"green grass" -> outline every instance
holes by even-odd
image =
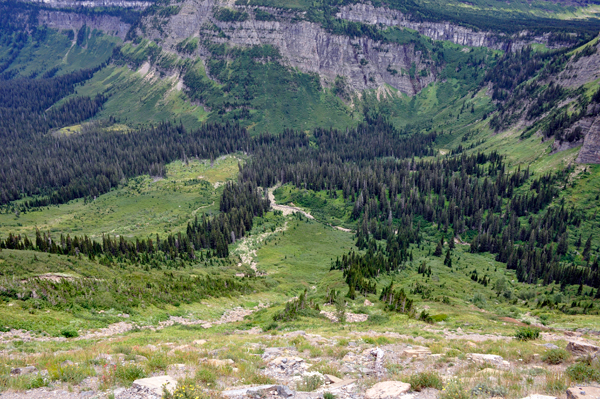
[[[26,234],[34,238],[36,229],[58,234],[88,235],[93,238],[100,238],[102,234],[123,235],[130,238],[151,236],[184,230],[189,220],[204,213],[210,214],[218,212],[220,194],[224,183],[237,177],[239,157],[229,156],[217,159],[211,168],[210,161],[191,160],[186,166],[179,161],[167,165],[165,178],[158,180],[146,175],[131,179],[121,187],[99,197],[90,203],[85,204],[83,199],[75,200],[65,204],[43,208],[16,216],[11,213],[0,213],[0,236],[6,236],[9,232]]]
[[[31,38],[5,72],[14,73],[21,77],[27,77],[33,74],[40,76],[44,73],[54,68],[58,68],[58,75],[88,68],[93,68],[104,62],[111,56],[113,47],[122,41],[117,37],[106,35],[96,30],[88,31],[89,38],[82,48],[70,41],[66,35],[53,29],[46,29],[46,37],[40,41],[36,41]],[[0,58],[4,49],[0,48]]]

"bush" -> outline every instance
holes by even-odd
[[[535,339],[539,338],[540,330],[539,328],[527,326],[526,327],[522,327],[518,328],[515,334],[515,338],[518,340],[523,341],[535,340]]]
[[[296,389],[299,391],[311,392],[319,388],[323,383],[322,378],[318,375],[312,375],[310,376],[304,376],[302,381],[297,384]]]
[[[442,389],[442,380],[437,372],[430,371],[432,372],[424,372],[418,373],[411,375],[408,382],[411,384],[411,388],[415,391],[419,392],[425,388],[434,388],[439,390]]]
[[[179,386],[171,393],[166,388],[163,388],[163,399],[208,399],[212,397],[205,392],[202,388],[192,384],[188,385],[183,385]]]
[[[488,386],[488,385],[484,383],[482,384],[478,384],[470,390],[473,396],[480,396],[482,395],[486,397],[505,397],[508,392],[506,388],[501,386],[493,387]]]
[[[445,321],[448,319],[448,315],[446,314],[439,314],[435,315],[432,315],[431,318],[433,321],[434,322],[440,322]]]
[[[600,371],[597,363],[586,360],[584,360],[573,365],[567,368],[566,372],[569,377],[575,382],[600,381]]]
[[[323,399],[335,399],[336,397],[335,395],[329,392],[324,392],[323,397]]]
[[[439,399],[470,399],[471,397],[470,393],[466,390],[463,384],[459,381],[453,380],[448,383],[442,390],[441,395],[440,393]]]
[[[77,337],[79,336],[78,331],[73,328],[69,327],[67,328],[65,328],[60,331],[61,336],[65,337],[66,338],[72,338]]]
[[[88,366],[79,366],[72,364],[68,365],[50,366],[47,368],[50,378],[55,381],[56,380],[72,384],[80,384],[85,378],[96,375],[94,369]]]
[[[542,358],[543,361],[549,364],[556,365],[562,363],[570,357],[570,353],[563,349],[551,349],[544,354]]]
[[[202,366],[202,367],[198,369],[195,376],[197,381],[201,382],[208,385],[213,385],[215,384],[217,380],[217,376],[214,368],[206,366]]]
[[[557,395],[563,393],[569,386],[569,382],[567,378],[562,373],[558,373],[547,376],[546,381],[546,392]]]

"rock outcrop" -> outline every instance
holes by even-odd
[[[404,394],[410,391],[411,386],[409,383],[405,383],[398,381],[384,381],[376,384],[365,392],[365,399],[392,399],[400,397],[400,395]]]
[[[582,147],[577,158],[576,162],[581,163],[591,163],[596,164],[600,163],[600,118],[597,117],[589,128],[585,135]]]
[[[566,394],[568,399],[595,399],[600,398],[600,387],[582,386],[578,386],[567,389]]]
[[[574,355],[579,356],[592,355],[600,352],[600,347],[585,342],[575,341],[570,341],[567,345],[566,349]]]
[[[47,7],[60,8],[77,8],[82,7],[86,8],[107,7],[132,8],[137,9],[143,9],[153,4],[153,2],[145,1],[119,0],[27,0],[26,2],[41,4]]]
[[[69,12],[45,10],[40,10],[38,16],[39,24],[58,30],[79,30],[84,24],[91,29],[100,30],[109,35],[117,36],[124,39],[131,26],[117,17],[105,15],[89,15],[73,12]]]

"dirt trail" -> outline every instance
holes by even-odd
[[[298,207],[285,205],[277,205],[273,192],[280,186],[278,185],[268,189],[268,198],[271,203],[271,207],[275,210],[282,211],[283,215],[287,215],[292,214],[298,212],[310,219],[315,219],[310,213]],[[328,223],[328,225],[337,229],[341,231],[347,232],[351,232],[353,230],[339,226],[334,226]]]
[[[285,215],[289,215],[298,212],[310,219],[314,219],[314,217],[309,213],[297,207],[284,205],[278,205],[275,200],[273,192],[280,186],[275,186],[268,189],[268,198],[271,203],[271,207],[275,210],[279,210]]]

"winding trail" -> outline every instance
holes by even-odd
[[[275,200],[273,192],[280,186],[278,185],[275,186],[268,189],[268,198],[271,204],[271,207],[275,210],[281,211],[285,215],[289,215],[297,212],[302,214],[311,220],[315,218],[309,213],[297,207],[285,205],[278,205]]]

